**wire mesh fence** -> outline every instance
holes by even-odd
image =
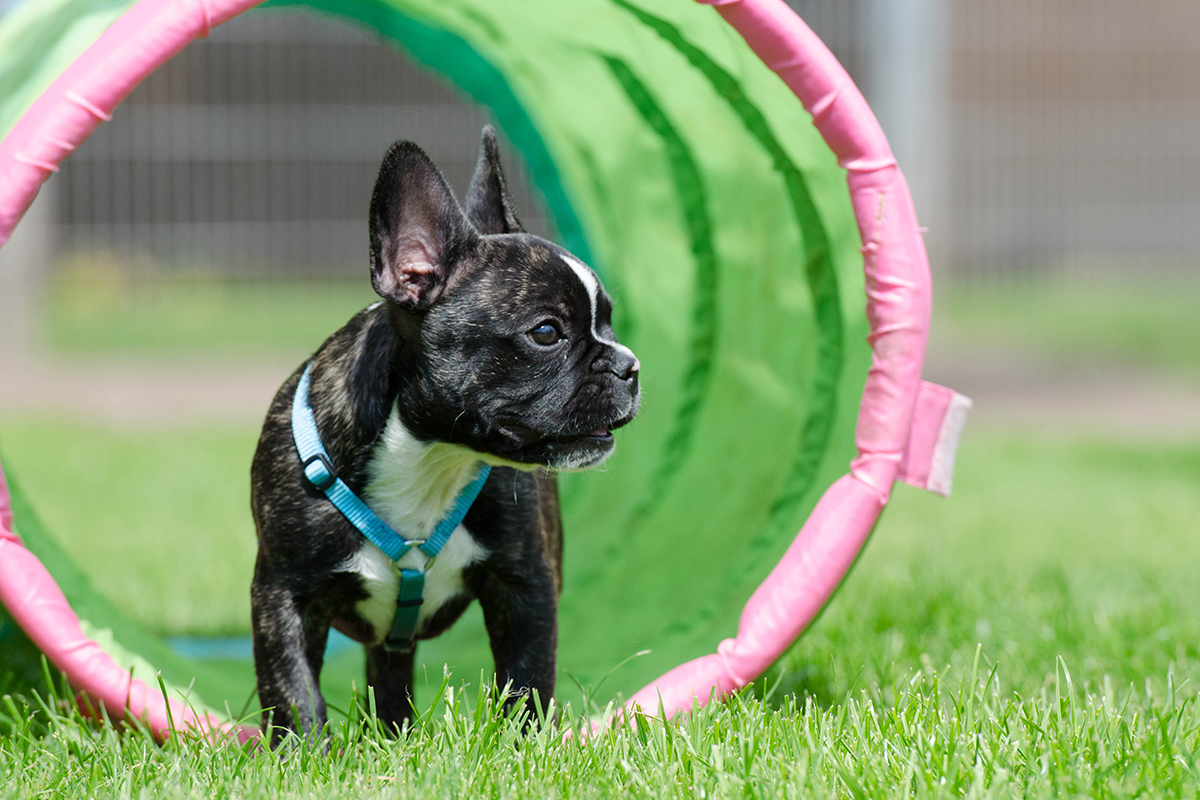
[[[424,146],[461,194],[468,180],[486,110],[470,103],[371,34],[348,24],[296,10],[246,13],[189,47],[145,82],[65,165],[55,184],[58,224],[55,244],[59,263],[78,264],[103,251],[125,270],[230,275],[357,275],[366,260],[366,206],[380,156],[390,141],[409,137]],[[920,168],[945,171],[946,192],[924,216],[937,219],[942,267],[959,282],[976,283],[1033,274],[1129,275],[1147,272],[1194,272],[1200,252],[1200,4],[1161,0],[959,0],[944,7],[951,79],[947,82],[945,152]],[[793,0],[793,5],[825,39],[872,99],[879,99],[878,31],[868,36],[877,0]],[[517,160],[508,155],[514,190],[530,229],[545,233],[550,225]]]
[[[249,12],[214,30],[210,38],[193,44],[157,71],[134,92],[64,166],[57,186],[60,262],[78,264],[97,252],[108,253],[125,269],[137,272],[253,276],[358,274],[365,268],[367,248],[366,218],[371,189],[383,153],[394,139],[411,139],[422,146],[461,195],[468,185],[486,113],[407,60],[400,52],[360,28],[302,11]],[[506,152],[511,185],[528,228],[544,234],[547,222],[519,164]]]
[[[945,229],[933,232],[948,244],[940,252],[955,283],[975,283],[1045,275],[1082,279],[1200,273],[1200,67],[1200,4],[1168,0],[857,0],[792,0],[792,5],[829,44],[878,110],[895,98],[881,97],[878,75],[879,33],[869,29],[882,1],[927,14],[938,2],[945,3],[948,66],[945,161],[921,166],[946,170],[945,209],[925,209],[922,216],[936,216]],[[888,129],[895,120],[884,117],[885,128],[898,141],[907,132]],[[921,87],[900,87],[915,95]]]
[[[1108,272],[1195,271],[1200,261],[1200,98],[1200,4],[1167,0],[956,0],[953,18],[953,188],[956,213],[956,270],[967,275],[1026,270],[1073,270],[1084,276]]]

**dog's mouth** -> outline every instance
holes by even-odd
[[[497,426],[497,430],[507,438],[524,445],[539,443],[559,445],[584,444],[606,444],[612,442],[614,437],[611,429],[602,427],[586,433],[562,435],[558,434],[548,436],[539,432],[532,428],[512,421],[508,421]]]
[[[615,449],[613,430],[625,421],[602,425],[589,430],[546,433],[514,420],[508,419],[495,426],[494,430],[507,440],[508,444],[506,457],[521,463],[538,464],[556,469],[585,469],[603,462]]]
[[[515,415],[502,417],[492,422],[491,431],[496,436],[498,449],[492,451],[498,456],[523,464],[537,464],[559,470],[571,470],[588,469],[601,463],[613,453],[616,445],[613,431],[633,420],[635,410],[617,419],[600,417],[573,429],[548,431],[529,424]]]
[[[594,431],[581,435],[554,439],[555,443],[564,444],[588,443],[605,444],[612,442],[614,437],[610,429],[601,428]]]

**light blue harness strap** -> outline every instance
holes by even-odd
[[[433,532],[425,542],[419,545],[419,549],[431,558],[438,554],[454,531],[462,522],[487,480],[491,467],[482,463],[475,478],[463,488],[446,516],[438,523]]]
[[[328,497],[335,507],[369,540],[394,561],[402,557],[410,548],[405,539],[394,531],[373,512],[337,475],[320,438],[313,411],[308,401],[311,382],[311,363],[306,369],[297,387],[292,407],[292,426],[294,439],[308,480]]]
[[[322,443],[309,400],[311,384],[311,362],[306,368],[296,389],[292,409],[292,427],[294,440],[303,465],[304,474],[364,536],[395,562],[416,546],[429,558],[423,569],[397,569],[401,581],[393,623],[383,645],[390,651],[411,651],[420,607],[423,602],[424,573],[465,517],[490,475],[489,465],[481,464],[476,477],[464,487],[445,516],[425,541],[407,539],[396,532],[374,513],[338,476]]]

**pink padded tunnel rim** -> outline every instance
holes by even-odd
[[[927,256],[909,190],[882,130],[860,92],[826,46],[782,0],[698,0],[715,8],[801,101],[846,173],[863,246],[870,344],[873,354],[856,425],[857,454],[850,471],[827,490],[782,558],[744,607],[735,637],[721,642],[716,653],[682,664],[641,689],[626,703],[626,710],[670,716],[737,691],[762,674],[795,641],[829,599],[861,551],[898,478],[935,491],[948,492],[958,434],[969,401],[953,392],[921,381],[930,318],[931,282]]]

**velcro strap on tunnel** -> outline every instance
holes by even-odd
[[[897,479],[943,496],[950,496],[957,452],[962,430],[973,404],[970,399],[950,389],[922,380],[918,394],[907,448],[899,466]]]

